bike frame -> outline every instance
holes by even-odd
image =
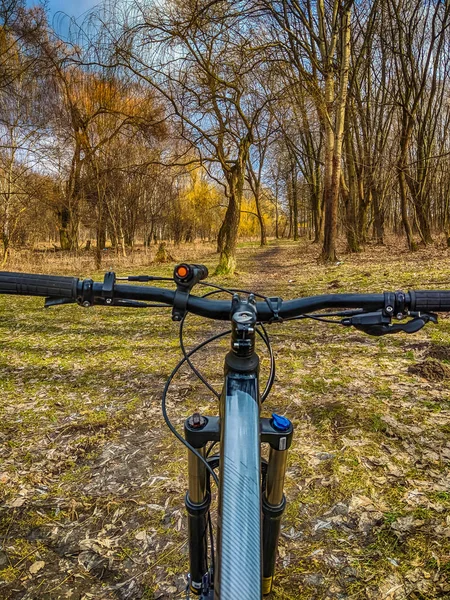
[[[289,421],[282,427],[276,427],[272,419],[260,419],[259,359],[255,351],[255,336],[256,314],[250,302],[239,301],[232,314],[231,350],[225,358],[225,378],[220,403],[219,417],[193,416],[185,422],[185,438],[205,458],[206,443],[221,440],[216,556],[215,573],[207,569],[207,518],[211,500],[208,474],[205,463],[190,451],[188,456],[189,488],[186,498],[190,561],[189,583],[191,592],[205,600],[217,600],[241,597],[250,600],[259,600],[271,591],[275,564],[281,517],[285,507],[283,490],[287,453],[292,437],[292,426]],[[261,477],[261,442],[270,443],[269,461],[266,467],[265,477]]]
[[[221,441],[220,479],[217,531],[217,570],[215,576],[215,598],[261,598],[261,522],[260,518],[261,502],[261,458],[259,425],[260,413],[257,373],[245,374],[231,371],[226,376],[222,400],[223,406],[221,421]]]

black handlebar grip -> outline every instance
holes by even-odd
[[[7,272],[0,272],[0,294],[26,295],[33,296],[55,297],[75,299],[77,296],[78,278],[72,277],[54,276]]]
[[[439,311],[446,312],[450,312],[450,291],[446,290],[423,290],[419,291],[409,291],[411,301],[410,306],[410,311],[433,312]]]

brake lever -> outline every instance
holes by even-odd
[[[415,317],[406,323],[404,324],[397,324],[389,326],[391,330],[387,333],[395,333],[399,331],[403,331],[409,334],[414,333],[418,331],[424,327],[428,322],[436,323],[438,322],[437,315],[433,313],[424,313],[419,316]]]
[[[54,306],[68,304],[72,303],[76,303],[77,301],[76,299],[66,298],[60,297],[62,298],[54,297],[46,297],[45,300],[44,307],[47,308]]]
[[[134,300],[118,299],[113,299],[112,303],[108,304],[111,306],[125,307],[136,308],[169,308],[171,307],[162,303],[157,304],[155,303],[148,303]],[[77,300],[68,298],[57,298],[49,297],[45,299],[45,308],[73,303],[77,303]],[[108,303],[103,299],[98,299],[92,304],[99,305],[104,305]]]
[[[437,323],[437,315],[433,313],[412,313],[413,318],[409,321],[405,323],[391,324],[391,317],[386,315],[381,311],[371,313],[367,313],[344,319],[340,323],[346,326],[353,326],[357,329],[369,335],[378,336],[403,332],[410,334],[414,333],[420,330],[429,322]]]

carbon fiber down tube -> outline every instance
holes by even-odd
[[[261,531],[260,439],[259,400],[257,373],[248,374],[229,372],[226,377],[222,400],[221,431],[222,446],[221,453],[218,528],[218,560],[215,581],[215,600],[227,600],[238,598],[249,600],[260,600],[262,596],[262,581],[261,560],[262,554]]]

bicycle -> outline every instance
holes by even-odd
[[[288,418],[275,414],[270,419],[260,417],[261,405],[270,392],[275,377],[275,361],[265,325],[296,319],[311,319],[353,327],[367,334],[378,336],[400,332],[414,333],[430,322],[437,323],[437,312],[450,310],[450,291],[431,290],[372,294],[334,294],[301,298],[284,302],[281,298],[264,296],[245,290],[228,289],[207,282],[208,271],[205,266],[182,263],[175,267],[173,277],[140,276],[118,277],[112,272],[106,273],[103,282],[67,277],[0,272],[0,294],[43,296],[47,307],[75,302],[84,307],[98,305],[137,308],[172,307],[172,319],[180,324],[180,343],[183,355],[166,382],[162,397],[162,415],[173,434],[188,448],[188,489],[185,499],[188,521],[189,570],[187,592],[203,600],[259,599],[272,591],[281,519],[287,503],[283,491],[288,451],[292,441],[293,427]],[[185,362],[219,400],[219,416],[193,414],[184,422],[184,437],[172,426],[166,410],[166,398],[172,381]],[[192,363],[191,357],[208,343],[231,334],[231,348],[225,357],[223,390],[218,393]],[[186,317],[190,313],[212,319],[231,322],[231,328],[213,336],[188,352],[183,341],[183,330]],[[257,334],[268,348],[270,359],[270,372],[264,392],[259,391],[259,358],[256,352]],[[212,480],[218,487],[218,514],[215,542],[211,516]],[[125,284],[121,282],[148,283],[155,281],[174,281],[177,289]],[[196,284],[213,288],[201,297],[191,294]],[[261,459],[261,443],[268,443],[270,448],[268,461]],[[209,297],[218,293],[231,294],[231,300],[214,300]],[[211,454],[219,441],[220,452]]]

